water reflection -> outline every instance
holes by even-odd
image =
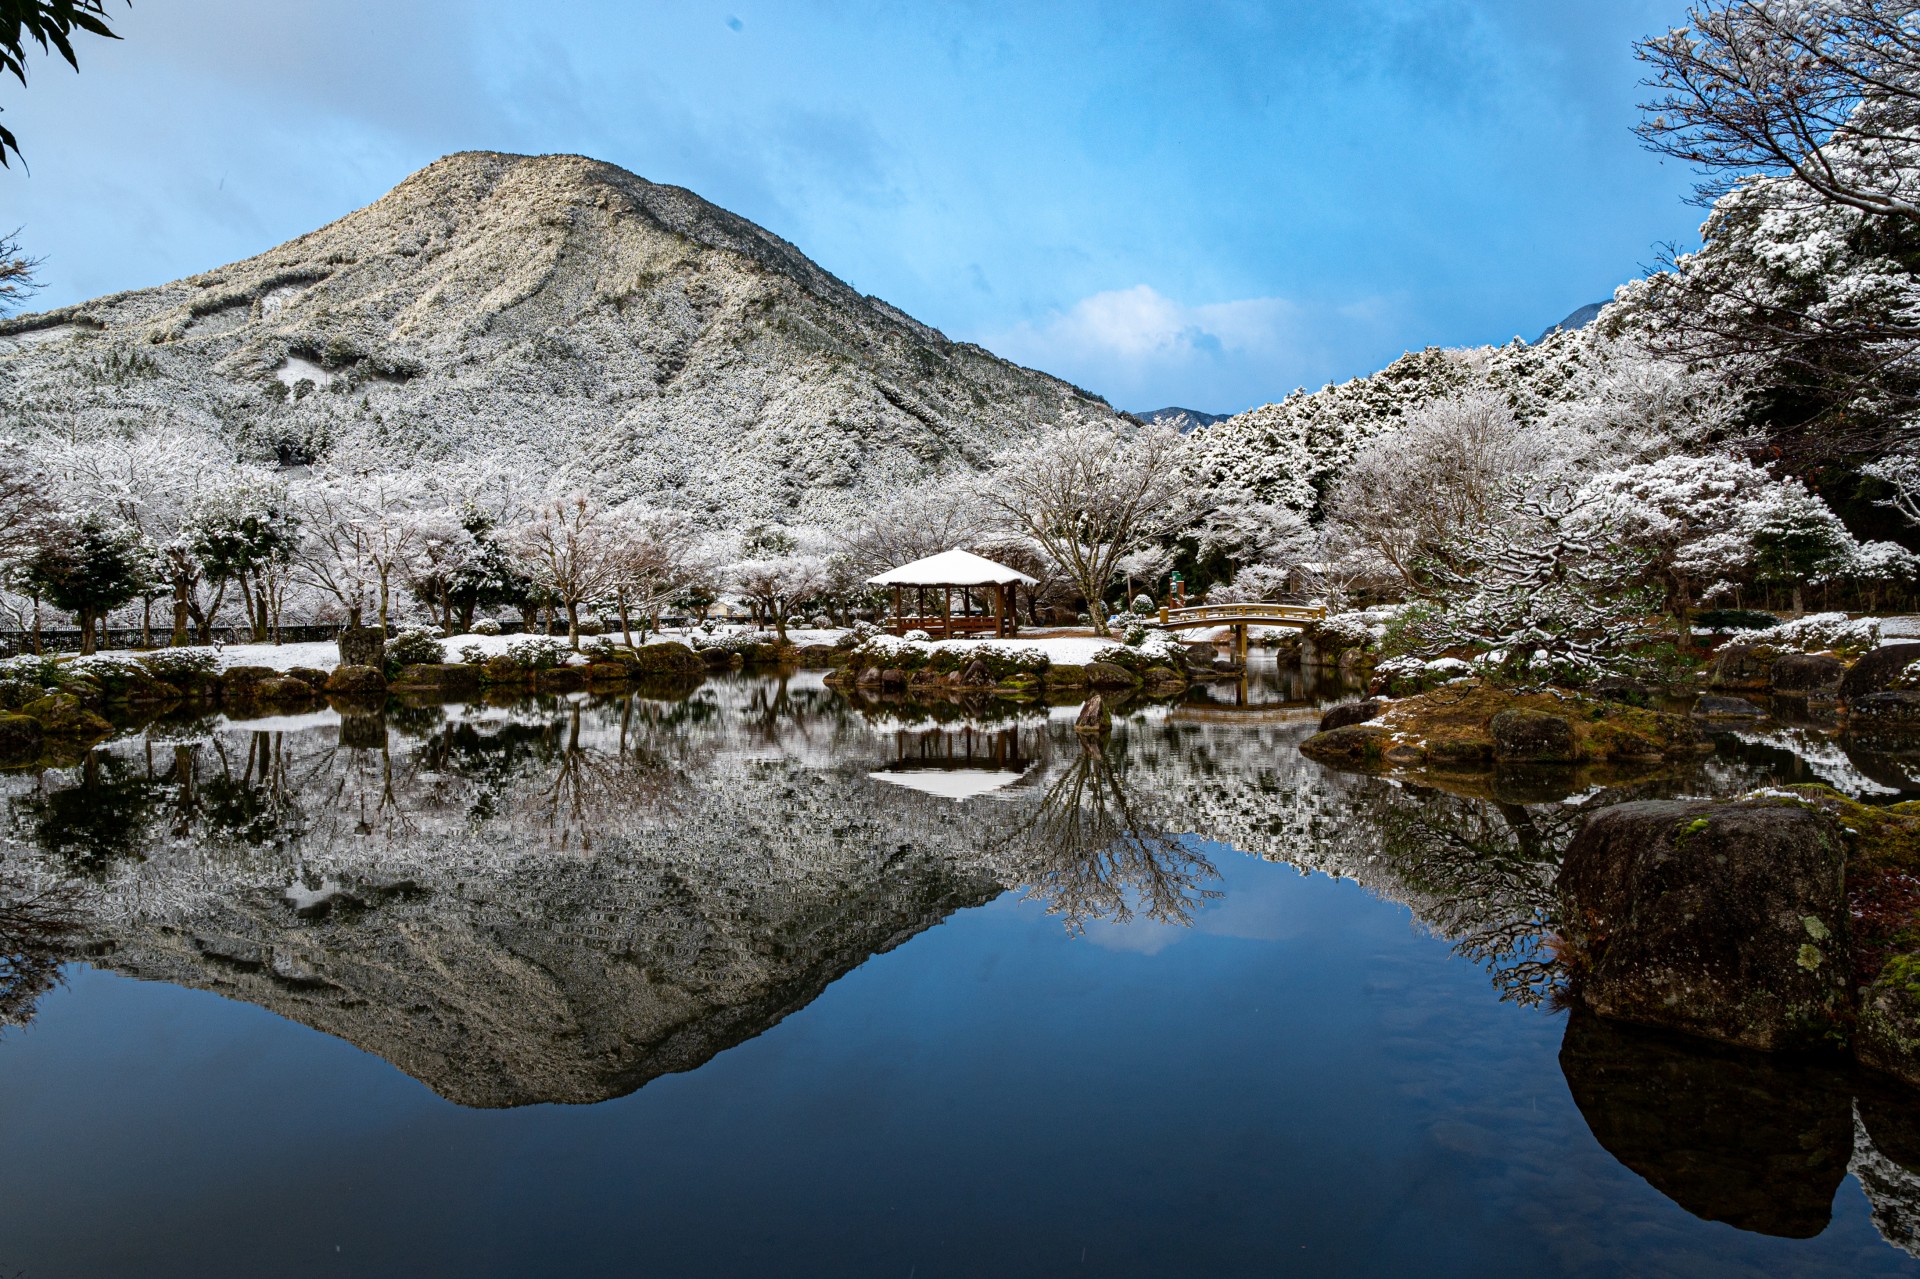
[[[354,706],[246,722],[183,718],[145,725],[67,767],[0,775],[7,829],[0,869],[0,1022],[25,1022],[64,964],[82,956],[106,969],[241,999],[351,1042],[467,1107],[603,1101],[699,1065],[804,1007],[844,974],[963,910],[1012,891],[1038,899],[1070,934],[1095,923],[1189,926],[1221,898],[1221,859],[1255,857],[1362,884],[1486,971],[1499,998],[1553,1007],[1553,877],[1579,821],[1598,804],[1821,777],[1866,793],[1881,767],[1814,726],[1744,728],[1713,757],[1635,784],[1603,787],[1579,772],[1507,774],[1437,789],[1322,769],[1295,749],[1315,718],[1312,687],[1265,673],[1246,686],[1123,708],[1111,739],[1092,742],[1072,732],[1073,710],[975,696],[930,703],[834,694],[814,676],[727,679],[618,697],[545,697],[489,704]],[[1881,1234],[1909,1250],[1920,1237],[1920,1129],[1910,1097],[1822,1066],[1719,1052],[1574,1014],[1558,1060],[1595,1140],[1695,1216],[1774,1236],[1818,1235],[1849,1167],[1869,1196]]]

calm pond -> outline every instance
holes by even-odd
[[[70,769],[2,774],[0,1122],[0,1276],[819,1275],[1874,1275],[1914,1272],[1920,1245],[1920,1097],[1832,1063],[1749,1056],[1561,1012],[1547,940],[1556,860],[1584,811],[1617,800],[1818,779],[1876,797],[1915,790],[1901,761],[1854,759],[1813,728],[1751,728],[1688,770],[1601,793],[1579,777],[1517,777],[1461,795],[1321,768],[1296,752],[1326,695],[1267,662],[1249,683],[1124,710],[1104,747],[1088,750],[1072,731],[1072,708],[850,702],[811,675],[730,677],[652,695],[417,707],[374,716],[169,720],[130,731]]]

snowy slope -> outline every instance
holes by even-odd
[[[606,479],[618,495],[647,493],[713,520],[822,520],[862,507],[868,495],[929,474],[979,466],[998,450],[1063,417],[1116,418],[1109,406],[1062,382],[957,342],[835,279],[782,239],[689,193],[584,157],[462,153],[436,161],[372,205],[257,257],[157,288],[124,293],[0,324],[0,436],[43,430],[135,431],[172,421],[211,430],[256,457],[303,461],[315,454],[420,466],[496,452],[537,478],[565,466]]]

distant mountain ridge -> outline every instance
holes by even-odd
[[[1577,309],[1556,324],[1549,327],[1536,338],[1531,345],[1538,345],[1557,333],[1578,331],[1585,328],[1595,320],[1608,302],[1604,301],[1587,304]]]
[[[1167,407],[1150,411],[1137,412],[1130,415],[1146,423],[1172,427],[1184,434],[1203,426],[1208,426],[1227,419],[1232,414],[1210,414],[1196,410],[1178,407]]]
[[[1002,449],[1064,419],[1121,420],[1099,397],[957,341],[836,279],[783,239],[690,193],[588,158],[470,152],[449,156],[412,175],[376,203],[250,259],[155,288],[127,292],[0,323],[0,435],[50,430],[139,431],[170,424],[210,431],[252,456],[302,460],[317,453],[421,468],[489,452],[537,476],[567,466],[619,495],[646,495],[715,522],[829,520],[860,509],[875,495],[935,474],[981,467]]]

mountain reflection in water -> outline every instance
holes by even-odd
[[[119,738],[70,769],[0,775],[7,822],[0,886],[0,1018],[25,1024],[68,961],[241,1000],[352,1043],[467,1108],[601,1102],[697,1067],[806,1007],[842,976],[963,910],[1011,892],[1039,903],[1062,931],[1189,925],[1223,903],[1222,859],[1253,858],[1357,882],[1491,974],[1493,996],[1552,1013],[1559,980],[1550,953],[1555,869],[1581,818],[1596,805],[1670,794],[1727,793],[1774,779],[1792,737],[1739,743],[1683,772],[1601,790],[1570,774],[1513,774],[1444,791],[1322,769],[1298,756],[1307,688],[1267,672],[1251,696],[1205,692],[1180,705],[1124,707],[1109,741],[1074,734],[1072,711],[985,700],[929,706],[838,696],[812,676],[733,678],[627,696],[318,713],[260,721],[164,720]],[[1905,1092],[1830,1066],[1727,1052],[1572,1016],[1558,1062],[1590,1134],[1627,1168],[1693,1216],[1765,1235],[1810,1239],[1826,1230],[1836,1191],[1851,1168],[1886,1240],[1920,1254],[1920,1110]]]

